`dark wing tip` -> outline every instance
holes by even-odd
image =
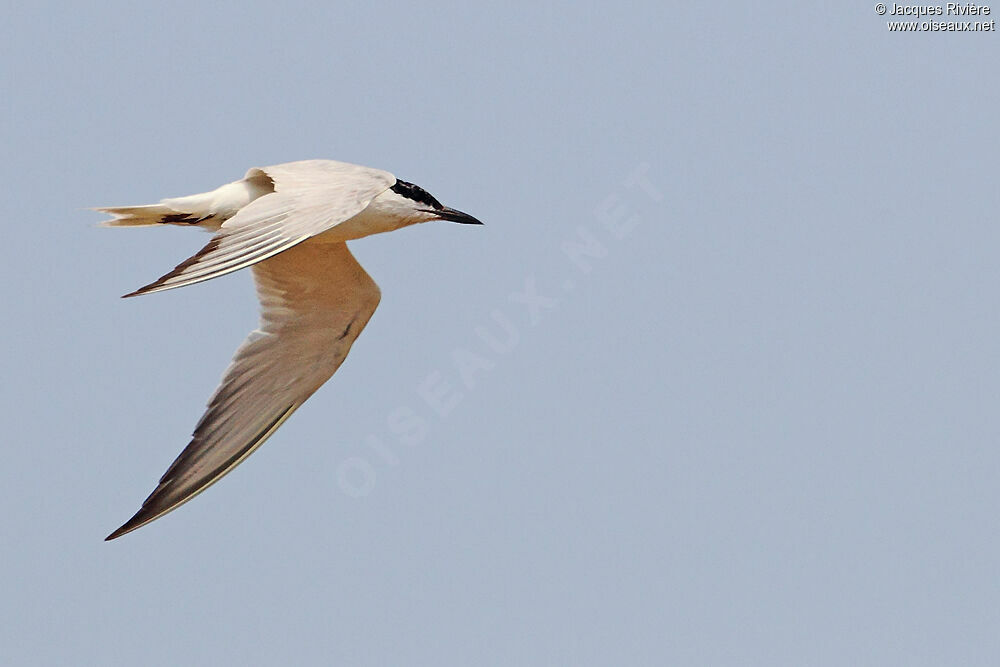
[[[132,292],[122,295],[122,298],[128,298],[143,295],[155,291],[160,291],[163,285],[170,279],[174,277],[179,273],[175,270],[170,273],[163,276],[155,281],[144,286]]]
[[[144,286],[132,292],[122,295],[121,298],[129,298],[146,294],[151,292],[162,291],[163,287],[167,280],[173,276],[172,274],[168,274],[155,281]]]
[[[181,276],[192,266],[196,264],[208,254],[217,250],[221,241],[221,237],[217,236],[211,239],[208,244],[191,257],[182,262],[172,270],[151,283],[144,286],[134,291],[124,295],[120,298],[128,298],[141,295],[155,291],[161,291],[170,287],[163,287],[173,279]]]
[[[148,512],[143,508],[138,511],[132,518],[105,538],[105,541],[110,541],[115,539],[138,528],[152,520],[155,516]]]
[[[161,482],[143,503],[141,507],[128,521],[105,538],[105,541],[110,541],[144,526],[174,509],[182,503],[164,504],[163,495],[165,491],[165,485]]]
[[[141,295],[146,293],[149,288],[153,287],[156,283],[148,285],[132,292],[123,295],[119,298],[129,298]]]

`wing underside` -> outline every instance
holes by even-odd
[[[331,244],[312,242],[299,244],[254,265],[254,275],[262,310],[260,326],[242,343],[193,433],[190,443],[173,462],[135,516],[107,538],[114,539],[160,517],[197,495],[239,464],[258,447],[337,370],[378,304],[379,290],[343,243]]]

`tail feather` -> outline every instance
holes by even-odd
[[[101,222],[99,226],[108,227],[127,227],[144,226],[168,223],[177,224],[181,223],[194,224],[204,221],[206,218],[176,210],[161,204],[121,207],[100,207],[95,210],[111,214],[113,218]]]
[[[165,199],[157,204],[121,207],[101,207],[94,209],[111,214],[113,218],[98,224],[107,227],[131,227],[161,224],[196,225],[208,229],[215,229],[254,199],[274,191],[273,182],[262,172],[252,169],[243,180],[224,185],[210,192],[187,196]]]

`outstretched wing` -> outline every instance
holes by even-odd
[[[351,218],[366,208],[373,198],[393,185],[396,179],[388,172],[330,160],[308,160],[249,170],[245,179],[261,180],[268,179],[273,183],[273,191],[253,200],[225,222],[209,243],[197,253],[157,280],[125,296],[130,297],[184,286],[214,278],[259,262],[284,251]]]
[[[111,540],[150,522],[186,502],[226,474],[260,446],[303,402],[334,374],[378,305],[380,290],[342,243],[304,243],[256,264],[253,269],[262,310],[260,325],[241,345],[194,431],[193,439],[162,477],[157,487],[131,519],[107,538]]]

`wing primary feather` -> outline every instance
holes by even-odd
[[[218,245],[210,248],[212,242],[201,251],[184,262],[172,271],[153,282],[133,292],[123,295],[123,299],[182,287],[201,282],[233,272],[259,262],[279,253],[299,243],[309,237],[288,238],[276,237],[272,241],[248,254],[235,255],[228,261],[221,264],[209,264],[205,270],[201,269],[188,273],[187,269],[198,264],[200,259],[217,249]]]
[[[299,406],[301,403],[293,403],[286,408],[251,440],[246,448],[232,457],[212,476],[204,480],[190,492],[161,506],[157,502],[165,492],[169,480],[163,481],[143,503],[142,507],[131,519],[105,538],[105,541],[110,541],[155,520],[179,507],[201,493],[241,462],[263,444]]]

